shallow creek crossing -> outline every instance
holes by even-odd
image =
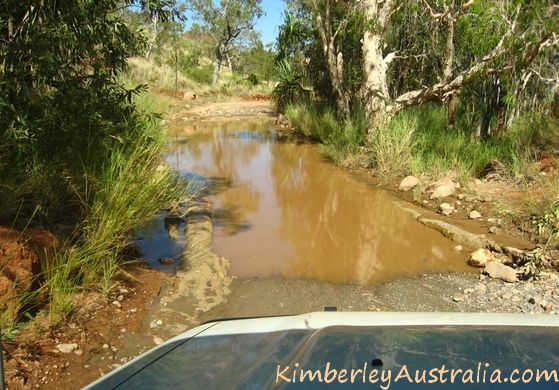
[[[151,265],[176,273],[153,304],[146,326],[156,321],[163,324],[158,330],[163,337],[172,336],[203,321],[216,318],[290,314],[319,310],[332,305],[341,310],[452,310],[451,304],[440,299],[441,295],[452,293],[464,279],[471,280],[477,277],[466,264],[467,254],[453,249],[457,244],[436,230],[420,224],[409,210],[413,207],[380,188],[354,177],[325,159],[318,145],[306,143],[276,131],[271,120],[248,120],[208,123],[197,129],[194,135],[178,136],[170,143],[166,160],[184,178],[190,181],[199,194],[185,221],[177,220],[175,225],[162,215],[139,234],[138,247]],[[173,265],[161,265],[158,261],[162,256],[178,259]],[[428,283],[429,275],[439,275]]]

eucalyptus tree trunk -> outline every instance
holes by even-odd
[[[215,51],[216,58],[214,64],[214,70],[212,76],[212,86],[218,85],[217,84],[219,80],[219,76],[223,60],[224,60],[225,47],[223,43],[220,42],[216,48]]]
[[[390,108],[387,79],[387,72],[388,64],[382,55],[382,39],[378,34],[371,32],[365,32],[363,40],[363,48],[362,46],[363,56],[364,77],[363,84],[363,98],[366,118],[371,125],[376,126],[389,119],[389,114]]]
[[[233,69],[231,57],[229,53],[226,53],[226,58],[228,70],[232,73],[233,71]]]
[[[391,117],[393,111],[388,90],[387,73],[388,67],[396,53],[391,53],[383,57],[384,31],[388,23],[392,10],[393,0],[364,0],[363,5],[365,14],[370,22],[372,26],[364,33],[362,45],[363,61],[363,77],[362,96],[365,110],[365,114],[371,130],[379,126]]]
[[[452,14],[448,13],[446,17],[446,24],[447,30],[445,46],[445,60],[443,68],[443,79],[446,84],[452,80],[453,72],[452,70],[453,66],[455,50],[454,42],[455,30],[455,20]],[[457,92],[453,92],[448,96],[447,109],[447,117],[448,125],[452,128],[455,126],[456,120]]]
[[[324,17],[321,11],[315,4],[317,11],[316,23],[321,39],[324,54],[326,61],[327,68],[335,98],[338,111],[344,118],[349,118],[350,114],[350,106],[349,108],[350,99],[349,94],[344,84],[343,71],[344,60],[342,51],[336,39],[340,30],[344,24],[340,23],[337,30],[333,32],[333,21],[331,0],[326,0],[324,13]]]

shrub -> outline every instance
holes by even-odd
[[[185,71],[185,75],[194,81],[198,83],[203,84],[210,85],[212,81],[213,67],[212,64],[202,65],[203,66],[193,67],[187,68]]]
[[[181,185],[176,176],[166,165],[161,165],[162,141],[149,136],[147,131],[131,143],[113,149],[105,164],[98,180],[85,184],[90,188],[86,191],[93,194],[89,199],[83,199],[84,216],[74,233],[66,242],[46,271],[46,287],[49,294],[51,315],[55,320],[65,316],[73,307],[73,298],[75,293],[83,289],[100,286],[103,293],[108,293],[112,286],[110,282],[122,263],[122,252],[133,240],[133,232],[149,221],[161,208],[173,201],[177,201],[186,195],[185,186]],[[155,125],[142,122],[141,126],[148,128]]]
[[[304,76],[289,60],[282,60],[276,64],[276,71],[278,79],[278,82],[272,93],[272,97],[276,104],[278,111],[283,112],[289,103],[294,103],[306,99],[308,94],[303,85]]]
[[[255,73],[250,73],[247,78],[247,81],[253,86],[255,86],[259,84],[259,82],[258,78]]]

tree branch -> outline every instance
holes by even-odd
[[[412,91],[402,94],[394,100],[394,109],[397,111],[409,106],[441,99],[453,93],[474,80],[481,74],[498,74],[508,72],[514,69],[516,64],[507,64],[498,68],[491,68],[490,65],[494,60],[506,53],[505,43],[508,38],[513,35],[516,29],[520,7],[517,7],[515,16],[511,24],[511,28],[504,34],[492,51],[485,56],[476,64],[467,70],[461,73],[448,82],[439,82],[430,87]],[[532,62],[541,48],[548,40],[550,34],[547,34],[533,47],[523,56],[522,60],[524,64],[528,64]],[[524,49],[529,49],[527,45]]]

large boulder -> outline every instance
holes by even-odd
[[[475,267],[483,267],[487,264],[496,260],[492,252],[485,248],[479,248],[471,254],[469,259],[468,264]]]
[[[404,191],[408,191],[412,189],[417,186],[420,182],[420,180],[416,177],[411,175],[406,177],[401,181],[401,182],[399,186],[399,190]]]
[[[500,279],[507,282],[512,283],[517,281],[517,274],[514,269],[499,262],[494,261],[488,263],[485,267],[483,272],[493,278]]]

